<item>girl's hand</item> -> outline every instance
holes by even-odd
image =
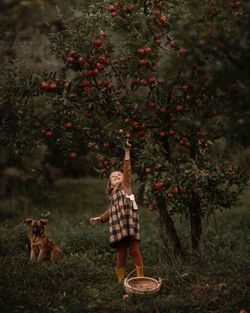
[[[93,217],[95,218],[91,218],[89,221],[91,225],[95,225],[96,223],[101,221],[101,218],[99,217]]]
[[[125,151],[127,150],[128,152],[130,150],[132,146],[129,142],[129,139],[126,140]]]

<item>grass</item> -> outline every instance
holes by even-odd
[[[107,204],[104,194],[105,182],[94,178],[88,178],[77,180],[59,180],[49,193],[45,203],[33,203],[26,196],[0,202],[0,231],[1,235],[0,250],[0,312],[12,313],[21,312],[60,312],[71,313],[100,312],[140,312],[193,313],[197,312],[212,313],[233,313],[250,308],[250,279],[249,275],[250,269],[249,247],[250,243],[250,214],[248,207],[250,191],[245,193],[236,207],[218,214],[205,224],[205,239],[204,252],[201,258],[193,256],[184,261],[178,260],[173,266],[165,259],[159,235],[157,212],[153,212],[141,207],[141,246],[145,265],[152,267],[163,279],[164,283],[159,293],[154,295],[130,296],[128,303],[122,300],[122,287],[117,283],[114,272],[115,264],[115,252],[107,245],[108,235],[107,224],[98,224],[92,227],[88,222],[89,218],[105,211]],[[49,221],[47,228],[48,236],[61,246],[65,256],[59,264],[53,264],[48,261],[37,264],[28,264],[29,246],[26,228],[22,221],[28,217],[47,217]],[[188,226],[185,221],[176,220],[179,229],[184,235]],[[133,262],[129,259],[127,265],[128,272],[134,269]],[[189,246],[188,236],[184,237],[184,245]]]

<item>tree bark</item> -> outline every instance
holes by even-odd
[[[183,257],[185,254],[184,248],[183,248],[179,238],[173,221],[168,211],[167,206],[165,199],[159,196],[156,197],[158,207],[159,209],[159,215],[160,219],[162,236],[163,244],[166,250],[166,252],[168,256],[171,260],[173,262],[179,257]]]
[[[202,226],[202,218],[201,205],[200,200],[195,190],[194,191],[193,189],[191,202],[189,207],[191,235],[192,248],[194,252],[198,255],[201,255],[202,249],[202,237],[203,233]],[[191,145],[190,152],[190,156],[198,165],[198,149],[196,140],[193,139]],[[192,138],[197,138],[197,133],[193,131]]]
[[[192,248],[195,253],[199,255],[201,255],[202,249],[202,241],[203,237],[202,222],[201,209],[201,205],[199,200],[197,196],[194,195],[190,207],[190,218],[191,236]]]

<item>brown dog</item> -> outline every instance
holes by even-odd
[[[56,262],[62,259],[63,255],[61,249],[50,240],[48,238],[45,232],[45,225],[47,224],[47,220],[46,219],[36,220],[28,218],[23,222],[29,226],[29,237],[31,246],[30,261],[30,262],[37,261],[39,261],[38,262],[43,260],[45,256],[50,256],[51,260]]]

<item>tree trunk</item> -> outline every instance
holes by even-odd
[[[190,207],[190,218],[191,236],[192,246],[193,250],[196,254],[201,255],[202,247],[202,234],[203,236],[202,227],[202,226],[201,205],[198,197],[194,195]]]
[[[181,257],[183,257],[185,254],[184,250],[182,246],[172,219],[168,211],[167,206],[165,201],[166,200],[159,196],[157,198],[156,196],[157,203],[159,210],[159,215],[160,219],[162,236],[163,244],[166,250],[166,252],[168,256],[172,261],[176,260],[176,258]]]
[[[159,209],[159,214],[161,226],[161,230],[163,243],[167,254],[170,260],[173,262],[179,257],[184,257],[186,254],[179,238],[173,221],[170,215],[168,210],[166,201],[163,196],[158,195],[156,196],[157,206]],[[172,161],[171,151],[169,141],[167,135],[163,141],[164,153],[167,160],[171,163]],[[168,101],[170,102],[171,96],[171,92],[170,92]],[[178,76],[180,75],[181,71],[179,71]],[[170,120],[170,114],[169,117]]]
[[[201,255],[202,245],[202,226],[201,217],[197,215],[190,215],[191,233],[192,247],[195,253],[196,253],[199,255]]]
[[[195,190],[193,190],[192,197],[189,209],[190,215],[191,240],[192,244],[192,248],[194,252],[198,255],[201,255],[202,247],[202,222],[201,205],[200,200]],[[192,141],[190,151],[190,156],[198,165],[198,152],[197,141],[194,139],[197,138],[197,132],[193,132],[192,135],[193,140]]]

